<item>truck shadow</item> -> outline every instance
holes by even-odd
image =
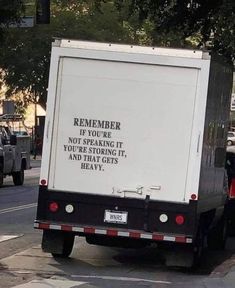
[[[139,249],[132,249],[110,248],[91,245],[90,252],[91,254],[83,253],[79,255],[79,251],[72,254],[71,259],[66,259],[56,258],[53,266],[59,266],[67,275],[67,273],[71,275],[71,266],[76,267],[74,273],[79,270],[79,276],[82,273],[91,275],[94,274],[100,275],[109,273],[114,274],[125,274],[128,270],[131,278],[131,274],[136,275],[139,273],[143,275],[146,271],[151,275],[155,275],[155,273],[176,275],[175,274],[188,276],[192,275],[199,276],[211,276],[216,275],[216,277],[222,277],[229,272],[230,268],[235,264],[235,238],[228,238],[227,248],[223,251],[213,251],[206,249],[203,250],[201,265],[193,268],[194,269],[174,267],[167,267],[165,264],[164,258],[158,250],[159,249],[151,247]],[[92,256],[92,248],[96,255]]]
[[[225,275],[235,263],[235,247],[231,249],[231,243],[232,241],[234,247],[235,246],[235,238],[229,238],[229,247],[222,251],[213,251],[205,248],[202,253],[202,258],[200,263],[198,266],[191,268],[180,267],[166,266],[164,256],[157,249],[149,248],[151,249],[146,248],[142,252],[137,250],[127,252],[122,252],[113,257],[115,260],[123,264],[138,267],[151,269],[156,269],[160,271],[167,271],[178,272],[187,274],[200,275],[207,275],[214,274]]]
[[[226,244],[226,248],[223,250],[214,251],[206,248],[203,252],[202,259],[200,266],[198,267],[194,270],[188,271],[189,273],[198,274],[207,274],[218,275],[222,276],[228,273],[231,268],[231,267],[235,265],[235,237],[229,237]]]

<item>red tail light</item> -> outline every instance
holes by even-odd
[[[191,194],[191,198],[192,200],[196,200],[197,199],[197,195],[195,194]]]
[[[40,183],[42,186],[46,186],[47,182],[46,179],[41,179]]]
[[[54,202],[51,202],[49,205],[49,210],[52,212],[57,212],[59,208],[59,207],[58,203]]]
[[[230,188],[229,191],[229,197],[231,198],[235,198],[235,178],[233,178],[231,182]]]
[[[185,219],[183,215],[177,215],[175,219],[177,225],[181,225],[184,224],[185,220]]]

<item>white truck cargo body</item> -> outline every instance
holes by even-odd
[[[47,156],[43,158],[41,179],[47,179],[49,189],[61,191],[80,192],[113,196],[143,198],[149,195],[150,199],[177,202],[188,202],[192,194],[197,194],[200,170],[202,143],[210,61],[202,58],[202,53],[196,56],[192,50],[192,58],[180,56],[172,57],[174,50],[168,52],[168,56],[157,55],[157,51],[145,48],[153,53],[149,54],[143,52],[139,53],[133,47],[133,53],[127,52],[124,45],[117,54],[114,48],[109,51],[98,51],[96,46],[90,47],[88,43],[86,49],[59,48],[54,47],[55,51],[54,56],[58,58],[54,62],[55,70],[59,64],[59,74],[53,73],[52,83],[49,91],[53,96],[49,95],[47,129],[52,129],[53,121],[53,132],[47,132],[45,151]]]
[[[210,228],[220,219],[220,227],[224,227],[225,219],[223,211],[226,199],[225,149],[229,112],[232,70],[230,66],[222,60],[218,61],[205,52],[192,50],[170,49],[63,40],[55,41],[52,50],[47,107],[37,218],[34,226],[44,230],[43,249],[55,255],[67,255],[71,252],[74,234],[85,236],[89,243],[119,245],[123,237],[136,238],[143,240],[188,243],[192,246],[199,245],[198,235],[207,234]],[[217,231],[217,235],[221,236],[217,242],[222,246],[226,237]],[[55,238],[60,240],[57,251],[53,243]]]

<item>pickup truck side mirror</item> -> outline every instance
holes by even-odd
[[[13,146],[17,145],[17,136],[15,135],[11,135],[10,138],[10,145],[15,145]]]

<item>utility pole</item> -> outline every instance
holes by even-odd
[[[36,159],[37,153],[37,140],[38,142],[37,135],[37,106],[38,98],[36,94],[36,92],[34,92],[34,109],[35,107],[34,112],[34,136],[33,134],[34,138],[33,136],[34,142],[34,159]]]

